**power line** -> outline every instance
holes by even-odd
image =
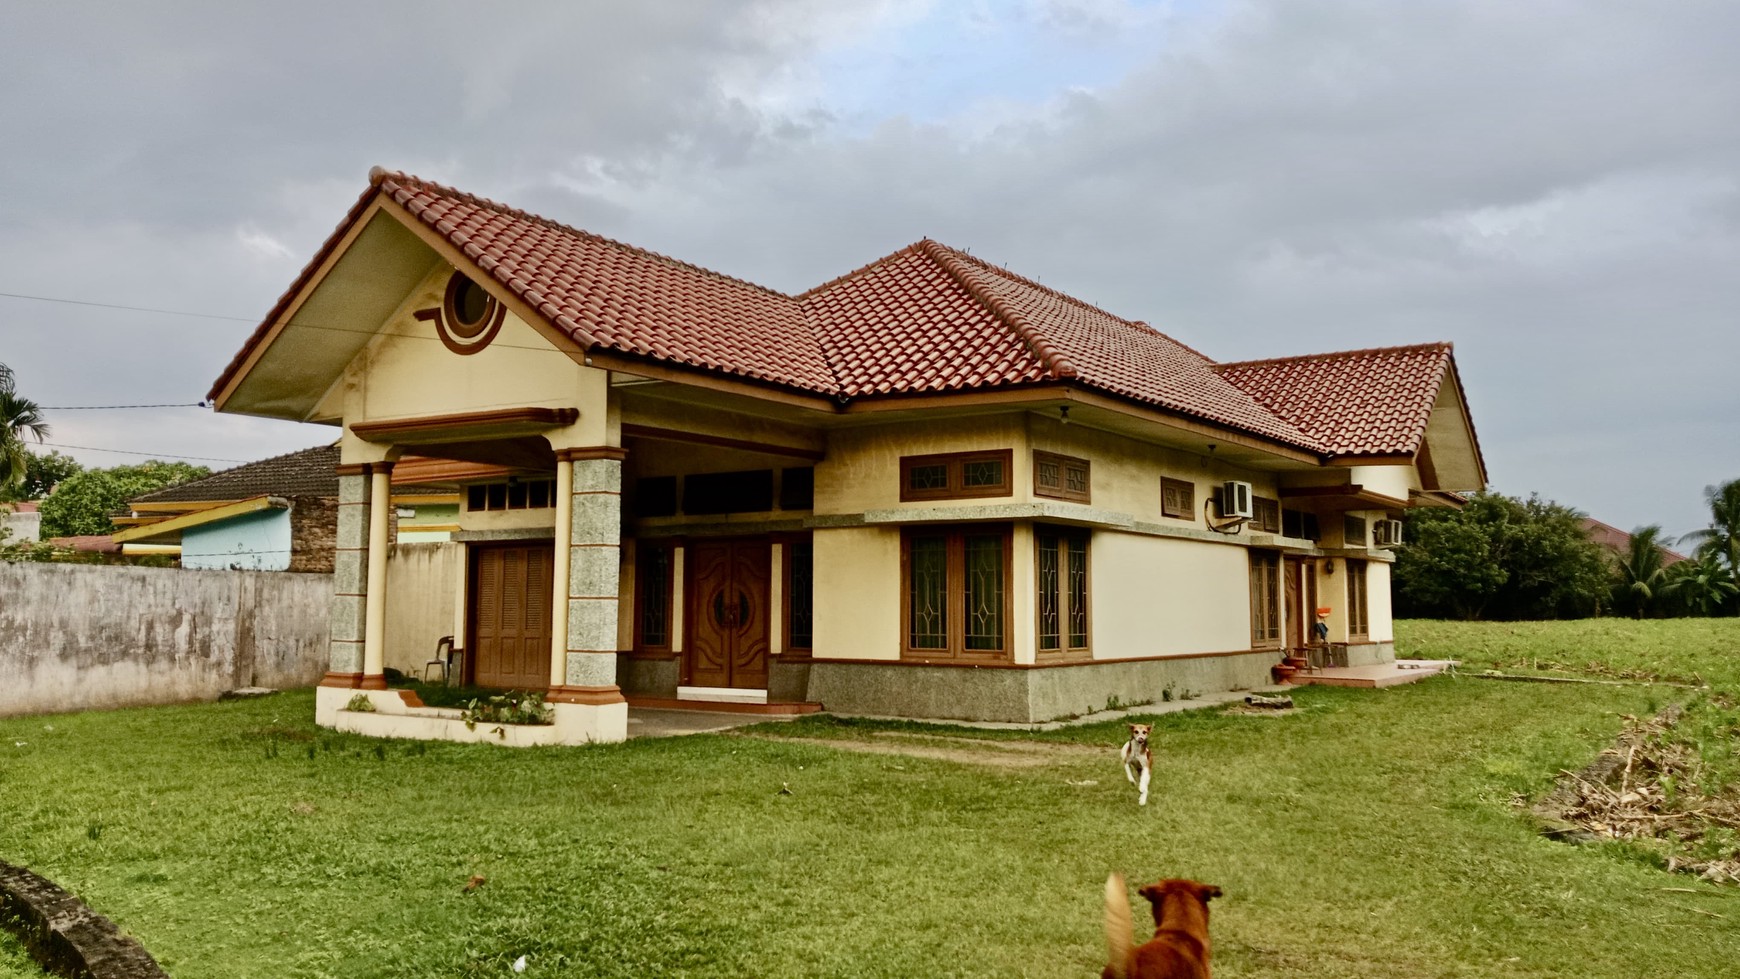
[[[203,457],[117,449],[44,442],[38,444],[58,448],[62,448],[135,455],[166,459],[174,459],[198,461],[210,461],[236,463],[242,463],[249,461],[231,458]]]
[[[188,317],[253,323],[258,321],[250,318],[154,308],[52,297],[0,292],[0,297],[121,310],[184,316]]]
[[[196,407],[202,408],[207,406],[203,401],[199,403],[150,404],[117,405],[51,406],[41,406],[38,410],[47,411],[94,410],[145,409]]]

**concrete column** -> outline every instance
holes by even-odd
[[[334,592],[331,611],[329,668],[321,686],[352,688],[359,687],[364,668],[364,629],[366,596],[368,591],[367,548],[369,537],[371,485],[368,465],[339,466],[339,490],[334,567]]]
[[[552,620],[550,660],[550,686],[553,690],[566,686],[569,612],[571,549],[573,518],[573,463],[559,460],[556,469],[554,538]]]
[[[389,462],[371,463],[366,564],[367,574],[364,620],[363,674],[360,686],[364,689],[387,689],[383,674],[386,622],[387,576],[391,496],[390,478],[393,464]]]
[[[620,741],[627,736],[627,705],[616,682],[620,584],[622,448],[597,447],[559,450],[558,465],[569,470],[570,489],[564,500],[559,494],[559,506],[567,510],[566,639],[560,674],[552,663],[552,688],[548,699],[555,707],[563,741]]]

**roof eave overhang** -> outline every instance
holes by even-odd
[[[289,501],[281,497],[263,495],[222,506],[201,510],[164,520],[119,531],[112,535],[112,540],[118,543],[138,542],[174,534],[178,539],[181,531],[198,526],[268,509],[288,509]]]

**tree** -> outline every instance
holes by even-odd
[[[1689,533],[1680,538],[1680,543],[1693,543],[1701,553],[1709,550],[1725,562],[1731,574],[1740,577],[1740,478],[1718,486],[1707,486],[1704,491],[1712,516],[1710,527]]]
[[[1394,572],[1397,615],[1460,619],[1531,619],[1579,617],[1597,613],[1607,599],[1609,578],[1605,555],[1584,533],[1579,511],[1533,496],[1525,500],[1485,492],[1474,494],[1462,509],[1434,508],[1413,510],[1406,516],[1405,546],[1399,550]]]
[[[48,496],[58,483],[83,470],[83,466],[70,457],[54,451],[45,454],[33,452],[27,453],[28,459],[23,480],[16,486],[0,487],[0,502],[13,502],[35,500]]]
[[[1700,616],[1718,615],[1723,606],[1740,594],[1740,585],[1732,572],[1713,549],[1702,549],[1696,559],[1679,562],[1666,569],[1672,584],[1672,595],[1678,611]]]
[[[49,436],[50,430],[37,403],[17,394],[14,374],[10,367],[0,363],[0,488],[12,488],[25,480],[29,454],[25,449],[25,436],[33,436],[39,444]]]
[[[71,476],[59,484],[54,493],[40,503],[41,535],[45,539],[54,537],[109,534],[115,530],[109,514],[125,507],[127,501],[153,491],[209,475],[209,468],[186,463],[151,460],[138,465],[86,470]]]
[[[1642,618],[1648,613],[1655,610],[1661,600],[1671,594],[1679,583],[1678,579],[1669,575],[1663,563],[1664,535],[1658,524],[1633,529],[1626,550],[1615,567],[1614,608],[1630,612],[1636,618]]]

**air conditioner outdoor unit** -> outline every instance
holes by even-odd
[[[1374,530],[1374,536],[1375,544],[1379,547],[1394,547],[1402,544],[1402,521],[1393,519],[1377,520]]]
[[[1242,518],[1249,519],[1254,517],[1253,500],[1253,489],[1250,483],[1242,481],[1227,481],[1223,484],[1221,496],[1221,517],[1226,518]]]

